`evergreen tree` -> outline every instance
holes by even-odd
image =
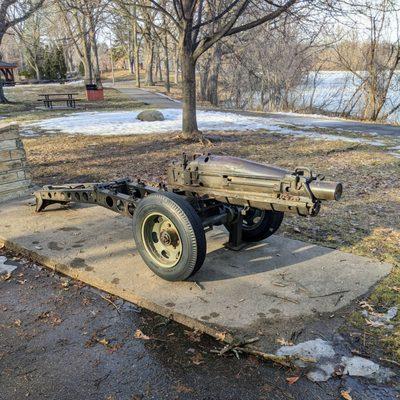
[[[44,79],[56,80],[65,79],[66,77],[67,68],[64,53],[62,47],[53,45],[46,47],[45,53],[42,66],[42,75]]]

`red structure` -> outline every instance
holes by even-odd
[[[104,100],[104,92],[102,87],[98,87],[97,84],[86,84],[86,92],[87,100],[90,101],[100,101]]]
[[[15,69],[17,68],[17,64],[4,62],[5,61],[0,61],[0,79],[3,79],[3,85],[7,86],[11,86],[15,85],[14,70]]]

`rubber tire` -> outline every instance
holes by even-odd
[[[284,214],[283,212],[277,211],[267,210],[261,222],[258,226],[253,229],[242,229],[242,240],[245,242],[258,242],[267,238],[275,233],[279,228],[283,220]],[[230,231],[230,225],[225,225],[228,231]]]
[[[204,261],[206,254],[206,240],[203,226],[200,218],[194,209],[182,196],[169,192],[155,193],[140,200],[133,217],[133,230],[134,238],[138,251],[148,267],[157,275],[162,278],[169,281],[181,281],[188,278],[200,269]],[[174,266],[170,268],[165,268],[159,267],[148,253],[142,239],[142,225],[147,216],[155,212],[160,212],[170,219],[175,225],[180,235],[182,243],[182,255],[180,261]]]

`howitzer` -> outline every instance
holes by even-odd
[[[74,202],[97,204],[133,219],[133,234],[138,251],[150,269],[162,278],[173,281],[186,279],[200,269],[206,256],[206,241],[205,232],[217,225],[224,225],[229,233],[229,240],[225,245],[232,250],[240,250],[247,242],[255,242],[265,239],[277,231],[282,222],[284,213],[295,213],[302,216],[314,216],[318,214],[322,200],[339,200],[342,194],[342,183],[325,181],[323,176],[313,174],[309,168],[298,167],[293,172],[283,169],[233,157],[209,155],[196,155],[190,158],[184,155],[180,161],[172,162],[167,171],[167,183],[160,183],[158,187],[149,186],[139,180],[122,179],[114,182],[73,184],[58,186],[45,186],[39,191],[35,192],[36,200],[36,211],[40,212],[53,203],[66,204]]]

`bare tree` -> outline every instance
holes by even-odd
[[[250,0],[232,0],[224,2],[213,0],[168,0],[164,6],[162,0],[149,0],[145,3],[139,4],[140,7],[158,11],[167,16],[174,25],[178,32],[178,39],[180,56],[182,79],[183,109],[182,136],[189,139],[203,138],[198,128],[196,116],[196,64],[200,56],[223,38],[249,30],[267,22],[275,20],[294,6],[298,0],[284,0],[276,2],[267,1],[259,3],[255,3]],[[225,5],[220,8],[220,4]]]
[[[97,35],[104,16],[104,12],[108,5],[108,0],[56,0],[63,19],[70,36],[73,40],[75,48],[83,63],[85,72],[85,79],[86,83],[95,83],[100,87],[102,86],[100,72]]]
[[[354,92],[347,100],[342,112],[348,115],[358,110],[359,117],[370,120],[386,119],[400,108],[400,98],[395,96],[400,81],[397,71],[400,65],[400,30],[399,11],[396,4],[389,0],[383,0],[378,3],[368,4],[357,10],[361,21],[365,21],[365,26],[357,27],[362,33],[361,38],[352,30],[349,34],[350,38],[339,43],[335,48],[338,66],[353,75]]]
[[[0,47],[4,36],[8,30],[16,25],[21,22],[27,19],[35,13],[43,4],[45,0],[0,0]],[[0,76],[0,103],[6,103],[8,102],[4,94],[3,87],[3,82]],[[1,52],[0,54],[0,61],[1,59]]]

